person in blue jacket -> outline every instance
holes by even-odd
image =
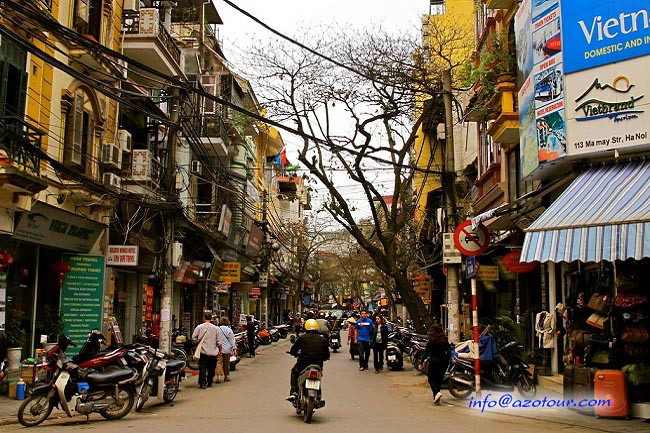
[[[370,346],[374,324],[372,319],[368,318],[367,311],[361,311],[361,318],[356,321],[355,327],[357,331],[357,338],[359,346],[359,371],[363,371],[368,369],[368,363],[370,352]]]

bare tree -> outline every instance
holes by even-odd
[[[327,188],[329,197],[324,206],[337,223],[344,227],[375,263],[378,268],[393,280],[395,290],[403,300],[419,332],[425,332],[431,320],[426,307],[413,288],[407,270],[419,249],[417,228],[414,223],[413,177],[417,169],[414,162],[421,156],[412,151],[418,129],[425,117],[415,101],[440,96],[440,68],[419,54],[417,38],[406,35],[391,35],[379,29],[355,32],[337,32],[332,38],[322,34],[310,47],[327,58],[283,42],[272,41],[251,48],[253,64],[260,73],[254,80],[264,87],[260,94],[267,99],[266,106],[275,118],[291,122],[301,135],[302,145],[299,151],[299,160],[309,171],[312,178]],[[347,199],[346,194],[337,188],[337,179],[341,172],[360,186],[370,214],[367,223],[361,224],[355,217],[355,208]],[[382,183],[375,174],[379,171],[385,174]],[[446,37],[456,39],[457,35],[445,33]]]

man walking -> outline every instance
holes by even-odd
[[[365,310],[361,312],[361,318],[356,322],[355,327],[357,331],[357,338],[359,345],[359,371],[363,371],[368,369],[368,364],[370,352],[370,343],[372,335],[373,325],[373,321],[367,317],[367,313]]]
[[[192,335],[192,340],[200,343],[203,339],[199,361],[199,385],[202,390],[207,387],[211,387],[214,379],[217,357],[221,355],[222,351],[221,341],[218,334],[218,327],[211,323],[212,313],[204,313],[204,322],[196,327]]]

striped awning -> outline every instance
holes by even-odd
[[[574,261],[591,262],[638,259],[650,257],[650,161],[640,160],[625,163],[593,167],[578,176],[571,184],[531,226],[527,228],[521,256],[521,262],[570,262]]]

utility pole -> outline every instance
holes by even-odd
[[[266,288],[264,299],[265,324],[268,329],[269,323],[268,289],[269,262],[271,251],[271,249],[268,238],[268,226],[267,215],[268,203],[267,205],[268,197],[268,193],[265,189],[262,193],[262,219],[264,240],[262,244],[262,259],[259,282],[260,289]]]
[[[173,292],[173,246],[175,239],[175,215],[167,215],[165,223],[165,232],[167,236],[166,243],[166,259],[163,265],[164,271],[162,275],[163,283],[161,298],[161,322],[159,340],[159,346],[160,350],[169,353],[171,349],[171,319]],[[176,195],[176,144],[178,133],[179,111],[179,89],[174,87],[171,89],[170,112],[170,119],[171,123],[167,142],[168,160],[166,178],[169,193],[172,197]],[[158,400],[163,396],[164,381],[160,380],[158,383]]]
[[[453,233],[457,225],[456,210],[456,197],[454,153],[452,100],[452,86],[451,69],[443,71],[443,99],[445,111],[445,141],[443,167],[443,190],[445,194],[445,233]],[[446,282],[448,335],[450,341],[456,343],[460,340],[459,323],[459,289],[458,285],[459,269],[459,264],[448,264],[448,269]]]

